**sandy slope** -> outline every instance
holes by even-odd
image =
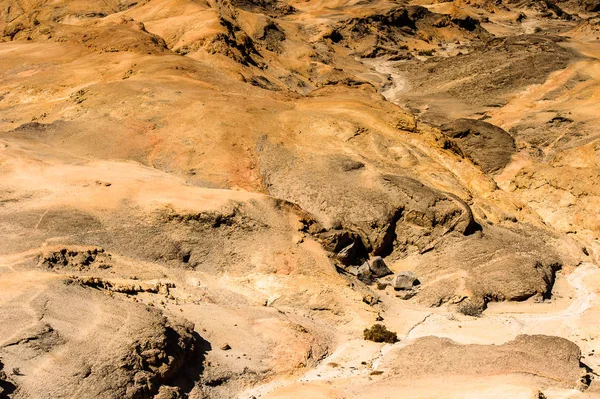
[[[561,19],[546,4],[426,3],[424,9],[388,1],[287,2],[152,0],[142,2],[0,1],[0,322],[0,398],[80,397],[171,398],[232,397],[590,398],[597,396],[599,304],[597,154],[599,47],[591,22]],[[382,276],[383,290],[357,279],[355,266],[381,254],[392,272],[415,271],[421,282],[415,296],[404,301]],[[362,340],[362,330],[378,321],[399,334],[397,344],[381,344]],[[470,130],[453,132],[443,127],[455,118],[480,119],[505,130],[470,121]],[[483,313],[480,318],[463,315],[458,311],[466,304]],[[577,4],[564,4],[565,9],[586,16]],[[496,160],[498,144],[508,157]],[[515,21],[521,11],[528,17],[523,23]],[[483,25],[471,18],[490,18]]]

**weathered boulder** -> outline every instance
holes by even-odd
[[[358,268],[358,272],[357,276],[361,281],[365,282],[370,283],[373,277],[373,274],[367,262],[366,261],[363,265]]]
[[[412,298],[417,294],[417,290],[413,289],[408,289],[406,290],[401,290],[397,292],[395,296],[400,299],[403,300],[407,300]]]
[[[378,277],[383,277],[393,273],[392,272],[388,267],[382,258],[378,256],[376,256],[368,263],[373,274]]]
[[[359,252],[357,248],[357,243],[353,243],[342,249],[336,256],[338,260],[345,265],[351,265],[356,263],[359,256]]]
[[[357,234],[350,232],[341,230],[341,231],[334,230],[332,231],[328,231],[318,234],[318,237],[325,249],[336,254],[336,258],[345,266],[354,265],[359,265],[366,259],[366,250],[360,238]]]
[[[395,276],[393,283],[393,287],[397,290],[411,290],[415,286],[420,284],[420,283],[416,276],[413,272],[409,271],[401,271]]]
[[[349,273],[354,276],[358,276],[359,274],[360,266],[350,266],[345,270]]]

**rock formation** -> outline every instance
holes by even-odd
[[[340,397],[489,398],[593,398],[599,396],[598,271],[600,186],[598,127],[600,123],[600,26],[597,0],[356,1],[236,0],[0,1],[0,398],[129,398],[134,399]]]

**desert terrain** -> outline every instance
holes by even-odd
[[[600,1],[589,0],[0,0],[0,399],[123,398],[133,399],[268,398],[457,398],[600,399]]]

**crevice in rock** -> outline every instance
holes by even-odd
[[[390,217],[387,222],[387,227],[383,236],[378,246],[373,249],[373,255],[385,257],[389,255],[393,252],[394,248],[394,242],[397,237],[396,229],[398,220],[399,221],[403,214],[404,208],[398,208]]]
[[[195,386],[201,382],[201,379],[205,369],[205,359],[208,352],[212,350],[212,344],[201,337],[195,330],[192,334],[194,338],[194,351],[190,356],[186,363],[180,368],[178,372],[171,377],[165,384],[169,386],[177,387],[182,395],[186,395],[190,393]]]

